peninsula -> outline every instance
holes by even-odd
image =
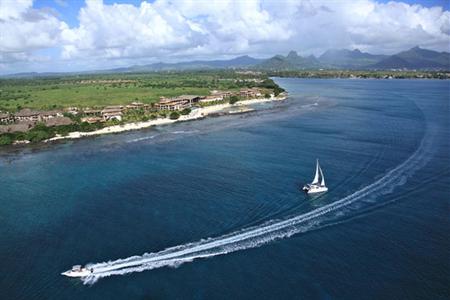
[[[241,105],[259,102],[282,100],[286,97],[284,90],[277,85],[265,74],[253,71],[204,71],[200,72],[178,72],[135,74],[109,74],[23,79],[6,79],[0,81],[0,145],[24,144],[120,132],[181,121],[200,119],[228,108],[234,108],[230,113],[251,111]]]

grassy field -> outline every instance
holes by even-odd
[[[74,106],[81,107],[101,107],[109,105],[126,104],[136,101],[150,103],[158,101],[160,96],[170,97],[185,94],[208,95],[210,90],[217,89],[236,90],[243,87],[250,87],[258,84],[248,79],[258,78],[267,79],[262,75],[249,75],[237,74],[232,71],[200,71],[196,72],[176,72],[164,73],[92,75],[53,77],[43,77],[23,79],[0,79],[0,110],[13,112],[25,107],[35,109],[50,109]]]

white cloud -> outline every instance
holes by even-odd
[[[58,19],[54,11],[50,9],[32,9],[32,0],[0,0],[0,62],[6,63],[20,61],[34,61],[40,57],[35,55],[34,56],[33,51],[56,46],[60,44],[60,32],[68,26]]]
[[[19,18],[21,14],[27,11],[32,5],[32,0],[20,0],[16,1],[10,0],[1,0],[0,3],[0,19],[4,21],[10,19],[15,19]]]
[[[318,54],[330,48],[358,48],[376,53],[392,53],[405,50],[414,46],[418,45],[444,51],[449,51],[450,37],[448,33],[448,25],[450,21],[450,11],[443,11],[440,7],[427,8],[417,5],[410,5],[399,2],[378,3],[371,0],[345,1],[310,1],[296,2],[288,7],[284,17],[290,25],[290,28],[295,28],[295,33],[285,45],[278,45],[280,49],[287,51],[289,47],[299,50],[304,53],[313,53]]]
[[[82,57],[86,55],[114,58],[153,55],[169,50],[193,46],[196,42],[198,33],[180,14],[163,3],[151,4],[144,2],[138,7],[126,4],[114,5],[105,5],[100,1],[86,0],[86,7],[82,8],[79,16],[80,24],[78,28],[63,30],[62,35],[65,42],[63,54],[64,58]]]
[[[430,8],[425,8],[419,5],[411,5],[395,2],[389,2],[385,4],[373,4],[365,0],[367,7],[360,10],[366,13],[363,16],[359,15],[355,19],[354,14],[343,11],[341,15],[350,20],[347,25],[349,35],[352,42],[355,46],[360,46],[366,49],[371,50],[391,53],[395,51],[400,51],[412,46],[418,45],[449,51],[450,36],[440,28],[450,22],[450,12],[444,11],[438,7]]]
[[[63,57],[68,58],[81,57],[87,55],[116,58],[167,55],[177,55],[181,53],[204,54],[244,53],[253,44],[264,42],[274,42],[288,39],[291,33],[287,25],[272,17],[268,11],[262,9],[258,1],[229,2],[225,1],[209,2],[183,2],[175,3],[164,1],[157,1],[153,3],[142,2],[139,7],[126,4],[105,5],[101,1],[87,0],[86,7],[82,8],[79,15],[80,27],[65,30],[62,35],[67,43],[64,47]]]
[[[192,0],[157,0],[153,3],[143,2],[138,6],[127,4],[105,4],[100,0],[87,0],[78,13],[79,26],[70,28],[54,11],[47,9],[33,9],[31,0],[0,0],[0,62],[7,63],[11,61],[30,60],[38,49],[56,48],[62,57],[54,57],[76,65],[89,60],[94,68],[142,61],[157,60],[166,61],[199,58],[215,58],[245,54],[265,56],[286,52],[293,49],[305,54],[319,54],[329,48],[358,48],[375,53],[393,53],[418,45],[442,51],[449,51],[450,33],[450,12],[438,7],[426,8],[419,5],[410,5],[399,2],[379,3],[373,0],[337,1],[321,0],[315,1],[283,0],[249,0],[243,1],[221,0],[202,1]]]

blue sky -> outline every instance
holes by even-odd
[[[409,4],[416,4],[421,5],[425,7],[433,7],[438,6],[443,7],[447,10],[449,10],[450,8],[450,1],[446,0],[416,0],[418,1],[410,0],[404,0],[400,2],[403,2]],[[383,0],[381,1],[378,2],[385,3],[390,1],[392,0]]]
[[[450,1],[438,0],[411,0],[397,1],[375,0],[239,0],[158,0],[154,1],[120,0],[0,0],[0,74],[33,71],[76,71],[94,69],[103,69],[162,61],[171,62],[195,59],[218,59],[246,55],[266,57],[294,50],[303,55],[318,55],[331,48],[359,49],[373,53],[391,54],[416,46],[442,51],[449,51],[450,35]]]
[[[78,17],[79,11],[86,3],[82,0],[59,0],[61,1],[53,0],[38,0],[33,2],[33,7],[38,9],[43,8],[49,7],[54,9],[61,14],[62,19],[70,26],[78,26],[79,24]],[[104,0],[103,2],[108,5],[119,4],[131,4],[135,6],[139,6],[142,1],[136,0],[115,1],[113,0]],[[151,3],[155,1],[153,1],[146,1]]]

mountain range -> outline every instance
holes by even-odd
[[[338,50],[328,50],[318,57],[312,56],[303,57],[298,55],[295,51],[291,51],[287,56],[277,55],[262,62],[254,66],[255,68],[273,70],[290,70],[313,69],[348,69],[371,70],[407,69],[434,70],[450,70],[450,53],[446,52],[439,52],[415,47],[408,50],[392,55],[376,55],[364,52],[357,49],[353,50],[342,49]]]
[[[207,69],[215,69],[238,68],[250,68],[259,64],[265,60],[261,59],[257,59],[246,55],[247,56],[241,56],[228,60],[213,60],[209,61],[205,60],[200,60],[183,62],[175,63],[164,63],[162,62],[145,65],[137,65],[129,67],[108,70],[114,72],[134,72],[157,71],[167,71],[184,70]]]
[[[438,52],[417,47],[411,49],[385,58],[374,64],[369,67],[379,69],[384,69],[393,68],[394,65],[398,68],[415,69],[443,69],[450,70],[450,53],[446,52]]]
[[[134,72],[157,71],[185,70],[204,69],[216,69],[239,68],[263,70],[291,70],[314,69],[348,69],[369,70],[412,69],[429,70],[450,70],[450,53],[446,52],[439,52],[416,47],[393,55],[377,55],[357,50],[338,49],[328,50],[321,55],[317,57],[313,55],[302,57],[295,51],[291,51],[285,56],[279,54],[267,59],[258,59],[247,56],[241,56],[230,60],[194,61],[175,63],[156,63],[147,65],[135,66],[110,70],[113,72]]]
[[[201,60],[173,63],[164,63],[162,62],[144,65],[137,65],[128,67],[94,71],[71,73],[75,74],[110,73],[120,73],[189,70],[228,69],[249,69],[265,71],[294,70],[335,69],[376,70],[390,70],[394,69],[419,70],[450,70],[450,52],[441,52],[425,49],[419,47],[415,47],[408,50],[392,55],[378,55],[372,54],[358,50],[338,49],[328,50],[321,55],[317,57],[313,55],[302,57],[296,51],[291,51],[285,56],[279,54],[267,59],[259,59],[248,56],[241,56],[227,60]],[[27,77],[57,75],[68,74],[66,73],[37,73],[36,72],[7,75],[3,77]]]

